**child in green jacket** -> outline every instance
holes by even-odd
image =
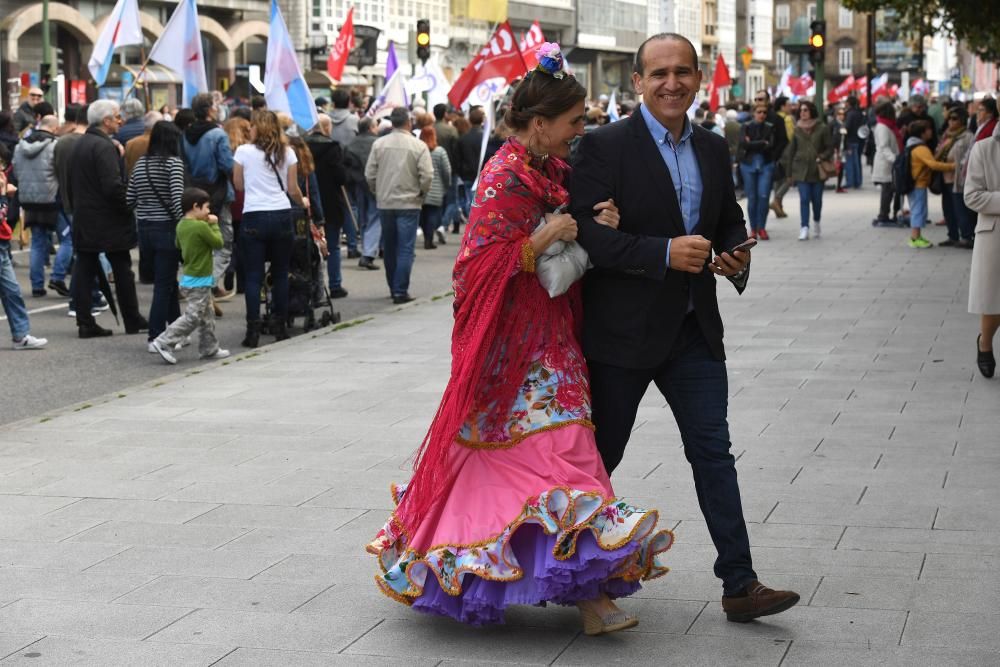
[[[176,242],[181,251],[183,262],[182,278],[179,284],[180,292],[187,302],[185,312],[152,342],[152,346],[165,362],[176,365],[177,360],[173,353],[176,347],[196,329],[199,333],[199,349],[202,359],[221,359],[230,356],[229,350],[220,348],[214,330],[214,312],[212,303],[213,273],[213,251],[223,248],[223,241],[216,216],[209,212],[209,193],[197,188],[186,188],[182,197],[182,207],[185,211],[184,217],[178,224],[176,230]]]

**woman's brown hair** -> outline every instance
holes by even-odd
[[[253,144],[263,152],[270,162],[276,167],[283,164],[285,156],[286,137],[280,127],[277,115],[273,112],[266,109],[257,109],[252,116],[252,125],[256,135]]]
[[[315,163],[310,149],[307,143],[301,137],[295,136],[288,139],[289,144],[296,156],[298,162],[297,167],[299,177],[306,178],[315,171]]]
[[[228,136],[231,150],[235,151],[239,146],[250,143],[250,138],[251,122],[243,118],[235,117],[229,119],[223,124],[223,128]]]
[[[431,126],[424,126],[420,131],[420,140],[424,142],[428,147],[431,152],[438,147],[435,127]]]
[[[506,123],[513,131],[524,131],[534,117],[552,119],[570,110],[580,102],[586,99],[587,91],[572,75],[564,75],[561,79],[537,70],[528,73],[516,88],[511,100],[511,105],[504,117]]]

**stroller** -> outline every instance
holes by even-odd
[[[292,329],[296,318],[303,317],[302,330],[308,331],[341,322],[341,314],[334,309],[330,294],[324,280],[323,261],[319,248],[311,233],[310,222],[305,215],[295,216],[294,229],[295,233],[289,267],[289,284],[288,307],[286,326]],[[270,324],[273,314],[273,297],[271,291],[272,280],[269,270],[265,278],[265,315],[263,327],[265,333],[269,333]]]

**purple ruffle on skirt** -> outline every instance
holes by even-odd
[[[442,590],[436,577],[428,572],[423,593],[414,600],[412,607],[418,611],[448,616],[464,623],[478,626],[504,622],[504,609],[510,605],[535,605],[545,602],[570,605],[578,601],[596,599],[602,592],[613,598],[629,596],[641,588],[641,583],[609,578],[621,565],[623,561],[640,547],[639,541],[633,541],[618,549],[607,551],[598,545],[591,531],[580,531],[575,554],[566,560],[558,560],[553,555],[557,535],[546,535],[539,526],[527,524],[518,528],[511,538],[510,545],[524,574],[520,580],[506,582],[486,580],[471,573],[464,576],[461,595],[451,596]]]

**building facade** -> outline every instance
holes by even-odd
[[[827,24],[824,74],[831,87],[851,75],[859,78],[865,74],[867,58],[867,23],[866,15],[853,12],[835,0],[828,0],[824,5],[824,18]],[[807,46],[810,33],[810,23],[817,18],[817,5],[813,0],[774,0],[773,39],[774,58],[771,74],[776,81],[790,64],[794,74],[799,75],[812,69],[805,51],[798,53],[794,50],[796,45]]]
[[[86,66],[94,45],[115,3],[108,1],[67,0],[69,2],[49,2],[50,40],[55,68],[60,76],[56,83],[60,102],[71,102],[81,95],[91,99],[99,95],[115,97],[142,68],[142,53],[147,52],[158,37],[176,5],[164,2],[142,2],[140,8],[141,24],[145,39],[143,47],[125,47],[118,50],[104,91],[97,91]],[[268,27],[269,3],[265,0],[200,0],[199,19],[210,87],[225,87],[233,82],[238,65],[253,62],[263,63]],[[27,87],[37,84],[42,61],[42,3],[0,1],[0,41],[2,45],[0,68],[6,91],[2,101],[4,109],[15,108],[27,93]],[[169,71],[152,63],[147,70],[152,107],[176,104],[179,80]],[[296,14],[294,3],[288,2],[282,9],[286,17]]]

